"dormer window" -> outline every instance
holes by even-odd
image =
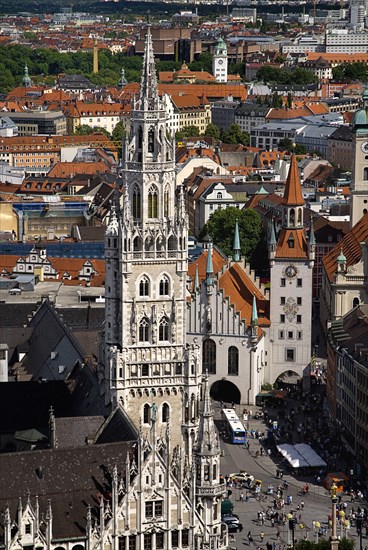
[[[293,234],[290,234],[290,236],[287,242],[288,243],[288,247],[290,248],[294,248],[295,246],[295,240]]]

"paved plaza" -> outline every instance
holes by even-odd
[[[222,475],[244,471],[252,475],[257,479],[262,480],[262,494],[266,494],[269,484],[275,488],[286,480],[289,488],[282,493],[285,500],[284,509],[277,512],[288,515],[292,510],[298,519],[294,533],[294,542],[301,540],[317,541],[319,536],[313,526],[313,522],[319,522],[324,533],[323,538],[328,539],[331,534],[328,524],[328,516],[331,515],[332,505],[330,494],[310,476],[297,478],[284,472],[283,480],[277,479],[277,470],[281,467],[280,456],[275,454],[269,457],[266,452],[260,457],[261,444],[257,438],[249,438],[249,449],[242,445],[234,445],[222,440],[221,445],[223,454],[222,461]],[[252,493],[238,487],[228,487],[232,493],[230,497],[234,505],[234,513],[238,515],[243,527],[242,531],[230,536],[230,547],[239,549],[245,546],[266,549],[266,545],[273,545],[274,550],[282,550],[292,543],[291,533],[288,527],[288,523],[272,526],[271,520],[266,518],[263,525],[258,519],[259,511],[265,514],[274,507],[274,495],[263,496],[259,499]],[[251,418],[249,429],[265,432],[266,428],[263,420]],[[350,496],[343,496],[343,502],[347,502],[346,514],[350,512],[352,505],[355,509],[359,506],[366,507],[366,502],[360,501],[350,502]],[[360,541],[356,531],[356,527],[352,526],[345,534],[354,540],[356,549],[360,549]],[[221,420],[221,412],[220,405],[214,401],[215,415],[216,420]],[[362,549],[368,549],[368,540],[364,529],[362,540]],[[340,525],[337,526],[337,535],[341,537],[346,536]],[[304,496],[302,490],[307,481],[309,486],[309,494]],[[287,500],[287,495],[291,495],[292,501],[291,505],[286,504]],[[250,530],[253,540],[249,543],[247,536]],[[238,415],[241,416],[242,407],[236,406]],[[254,415],[257,407],[252,407]],[[264,534],[263,541],[260,533]]]

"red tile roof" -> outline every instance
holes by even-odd
[[[308,247],[304,231],[304,229],[291,230],[289,229],[282,229],[280,232],[276,249],[276,258],[285,258],[296,259],[307,258],[308,254]],[[291,236],[294,240],[294,246],[290,248],[288,242]]]
[[[296,206],[303,206],[305,203],[302,192],[301,184],[296,156],[292,155],[291,159],[291,163],[288,174],[285,187],[284,198],[283,202],[285,205]]]
[[[334,275],[337,270],[337,258],[342,250],[346,258],[346,266],[347,268],[356,264],[361,260],[362,254],[360,243],[368,241],[368,213],[366,213],[349,232],[343,238],[323,259],[323,264],[328,278],[332,283]]]
[[[271,325],[268,316],[268,301],[244,270],[238,263],[235,263],[221,275],[219,279],[219,288],[223,289],[225,296],[229,298],[230,303],[234,305],[236,311],[240,313],[242,319],[245,319],[249,325],[251,320],[253,300],[253,296],[256,297],[258,313],[258,324],[263,327]]]

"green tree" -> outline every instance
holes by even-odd
[[[211,123],[209,123],[205,131],[204,135],[208,137],[212,137],[216,139],[219,139],[220,137],[220,130],[215,124]]]
[[[122,142],[122,138],[126,131],[124,123],[124,121],[121,121],[117,123],[113,130],[111,134],[111,137],[114,142]]]
[[[234,124],[230,125],[229,129],[221,132],[221,140],[225,143],[236,144],[240,144],[248,146],[250,142],[250,137],[248,132],[242,131],[238,125],[234,123]]]
[[[75,130],[74,134],[77,135],[89,135],[95,133],[102,133],[109,137],[111,137],[109,133],[105,128],[99,127],[92,127],[88,125],[84,124],[83,125],[79,125]]]
[[[276,92],[274,92],[272,96],[272,99],[271,104],[273,108],[281,108],[283,107],[283,103],[282,96],[281,96]]]
[[[278,145],[279,149],[280,149],[289,153],[293,153],[297,155],[304,155],[308,152],[307,151],[306,147],[300,144],[296,144],[289,138],[284,138],[279,141]]]
[[[289,109],[291,109],[293,104],[293,97],[291,93],[289,92],[287,96],[286,107]]]
[[[176,141],[182,141],[184,138],[189,137],[196,137],[200,135],[200,132],[198,127],[194,125],[189,125],[191,126],[187,126],[176,132],[175,137]]]
[[[317,543],[309,541],[301,541],[297,542],[295,546],[295,550],[330,550],[331,546],[330,541],[326,540],[322,540]],[[338,550],[353,550],[354,546],[354,541],[346,538],[342,538],[339,542],[338,546]]]
[[[204,71],[212,73],[212,55],[208,52],[204,52],[198,56],[197,60],[194,61],[188,65],[189,69],[192,71]]]
[[[211,237],[214,243],[228,256],[232,255],[235,226],[236,221],[238,221],[241,251],[241,255],[245,256],[247,260],[251,259],[257,248],[261,244],[263,233],[261,219],[259,215],[256,211],[250,209],[240,210],[234,207],[216,210],[210,217],[208,221],[203,227],[200,233],[200,238],[202,238],[208,233]]]

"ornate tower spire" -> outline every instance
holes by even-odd
[[[203,548],[207,547],[216,547],[215,541],[211,540],[214,535],[210,535],[216,531],[215,527],[219,526],[221,522],[219,510],[221,496],[224,494],[225,486],[220,480],[220,444],[214,422],[214,416],[211,403],[208,379],[208,375],[204,376],[203,393],[203,408],[201,413],[197,441],[194,451],[194,455],[196,474],[196,500],[197,508],[201,514],[204,527],[202,535],[203,539],[202,542]]]
[[[27,64],[25,64],[24,73],[24,75],[22,81],[24,87],[30,87],[32,84],[31,78],[29,77],[29,73]]]
[[[207,258],[206,263],[206,283],[208,287],[212,286],[213,284],[213,269],[212,252],[213,248],[212,241],[210,241],[208,248]]]
[[[154,57],[151,32],[151,28],[148,24],[147,30],[143,63],[143,67],[141,79],[141,84],[138,104],[139,102],[139,109],[144,110],[157,110],[158,96],[158,91],[156,71]]]
[[[203,401],[203,407],[200,419],[198,434],[197,444],[194,451],[197,455],[208,456],[214,456],[220,452],[220,446],[214,422],[214,415],[211,402],[208,378],[207,373],[204,377],[202,403]]]
[[[255,343],[257,341],[258,333],[257,335],[258,329],[258,315],[256,299],[255,295],[253,295],[252,313],[251,320],[252,343]]]
[[[311,217],[310,222],[310,228],[308,244],[308,249],[309,259],[313,261],[315,260],[315,255],[316,243],[314,231],[313,226],[313,217]]]
[[[303,196],[296,157],[293,153],[291,157],[291,162],[288,175],[286,182],[283,200],[283,220],[282,224],[284,228],[291,229],[303,229],[303,209],[305,202]]]
[[[240,240],[239,233],[238,220],[236,220],[234,237],[233,248],[233,258],[234,262],[238,262],[240,260],[241,254]]]
[[[269,261],[270,259],[270,263],[272,266],[272,260],[275,258],[277,241],[276,240],[275,229],[273,220],[270,221],[269,230],[268,253]]]

